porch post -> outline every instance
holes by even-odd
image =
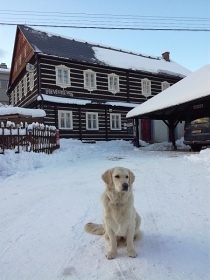
[[[139,136],[139,119],[137,118],[135,118],[136,130],[136,147],[139,148],[140,146],[139,139],[140,141]]]
[[[168,126],[168,127],[171,133],[171,137],[172,147],[173,150],[177,150],[177,148],[175,138],[175,129],[177,125],[179,122],[179,121],[168,120],[168,122],[165,120],[162,121]]]
[[[175,138],[175,128],[173,124],[168,126],[170,127],[169,128],[171,132],[171,134],[172,140],[171,138],[172,144],[172,148],[173,150],[177,150],[177,148]]]

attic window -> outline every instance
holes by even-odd
[[[169,83],[166,81],[165,81],[161,83],[161,90],[163,91],[169,87],[170,87],[170,83]]]
[[[146,78],[141,80],[142,94],[147,97],[151,95],[151,81],[148,79]]]
[[[55,67],[56,73],[56,85],[62,88],[66,88],[71,86],[70,79],[70,69],[64,65],[60,65]]]
[[[25,45],[24,50],[24,57],[28,56],[27,55],[27,50]]]
[[[20,54],[19,59],[19,65],[21,65],[22,61],[22,56]]]

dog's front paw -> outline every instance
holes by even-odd
[[[117,253],[117,252],[112,251],[108,251],[108,253],[106,255],[107,259],[110,259],[108,260],[113,259],[116,257]]]
[[[134,258],[138,255],[137,254],[135,250],[136,249],[131,249],[133,250],[128,250],[128,256]]]

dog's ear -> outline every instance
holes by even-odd
[[[109,169],[107,170],[103,173],[101,177],[104,182],[108,185],[111,185],[112,183],[112,169]]]
[[[130,185],[132,185],[135,180],[135,175],[134,174],[130,169],[129,171]]]

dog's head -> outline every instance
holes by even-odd
[[[125,192],[130,191],[130,190],[135,179],[135,177],[132,171],[126,168],[122,167],[117,167],[109,169],[102,174],[102,179],[106,184],[109,189],[114,187],[117,192]]]

